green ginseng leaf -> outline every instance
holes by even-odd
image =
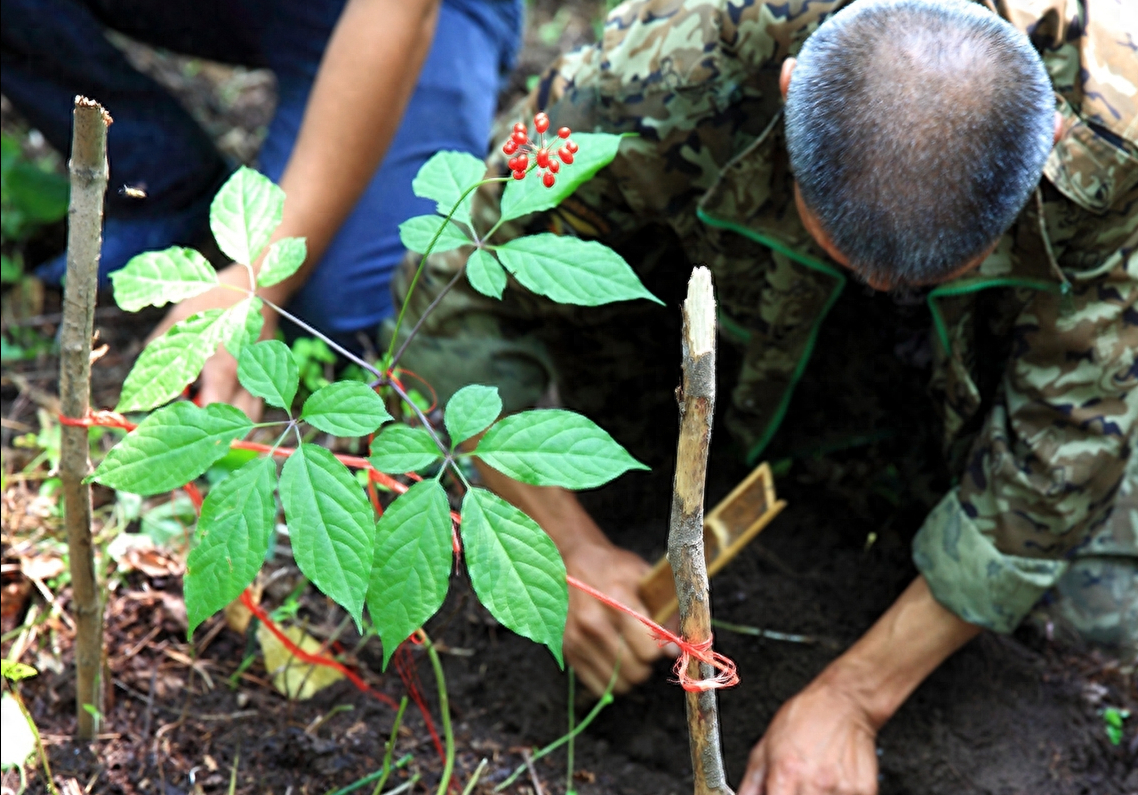
[[[443,151],[435,154],[421,167],[412,184],[413,190],[416,196],[437,201],[437,211],[445,217],[469,188],[483,179],[486,169],[484,161],[470,154],[456,151]],[[470,226],[473,192],[470,193],[453,213],[453,219]]]
[[[381,431],[372,442],[370,462],[379,471],[392,474],[398,474],[418,471],[434,463],[442,454],[429,432],[422,428],[413,428],[403,424],[397,423],[388,426]]]
[[[238,359],[237,377],[242,386],[252,394],[263,399],[271,405],[289,411],[298,388],[299,372],[294,356],[286,344],[276,340],[269,340],[247,346]]]
[[[121,269],[110,274],[115,300],[120,308],[128,312],[136,312],[147,306],[161,307],[169,303],[176,303],[203,293],[218,285],[218,280],[215,270],[205,258],[195,250],[174,246],[161,251],[145,252],[134,257]]]
[[[253,459],[214,486],[204,501],[195,534],[195,545],[188,556],[184,581],[184,596],[187,613],[189,638],[198,625],[236,599],[253,580],[260,569],[268,551],[276,513],[274,494],[277,476],[275,463],[270,457]]]
[[[226,404],[216,403],[200,408],[189,402],[178,402],[153,412],[111,450],[91,476],[92,480],[114,489],[142,495],[160,494],[182,486],[200,476],[215,462],[227,454],[232,441],[242,438],[252,429],[252,423],[242,411]]]
[[[507,276],[505,271],[491,252],[481,249],[477,249],[471,253],[466,266],[466,275],[472,287],[483,295],[500,299],[507,285]]]
[[[306,238],[291,237],[278,240],[271,245],[257,276],[257,284],[261,287],[266,287],[279,283],[294,274],[303,264],[307,255]]]
[[[366,384],[358,381],[340,381],[323,387],[311,395],[304,403],[301,418],[320,430],[337,436],[350,437],[362,436],[373,432],[386,422],[392,419],[379,395]]]
[[[234,358],[239,358],[244,349],[258,340],[262,330],[264,319],[261,311],[263,303],[261,298],[255,296],[243,300],[226,310],[218,322],[216,334],[219,339]]]
[[[502,411],[502,402],[496,387],[480,385],[470,385],[461,389],[452,396],[446,406],[444,420],[452,444],[456,446],[484,430],[499,417]]]
[[[252,264],[264,249],[282,218],[284,199],[284,191],[256,170],[242,166],[227,180],[213,200],[210,210],[210,227],[221,251],[238,263]]]
[[[302,573],[324,593],[347,610],[359,628],[372,563],[375,529],[372,508],[362,488],[344,464],[325,448],[307,443],[301,445],[286,461],[281,472],[279,490],[289,531],[294,558]]]
[[[378,523],[374,559],[371,570],[367,601],[372,620],[382,640],[385,667],[398,646],[438,610],[446,595],[452,561],[450,510],[445,491],[436,480],[430,479],[415,484],[388,506]]]
[[[547,646],[562,667],[562,643],[568,608],[568,595],[565,566],[554,543],[535,521],[520,510],[491,492],[480,488],[471,488],[464,497],[461,514],[461,533],[466,564],[477,596],[497,620],[516,633]]]
[[[649,468],[636,460],[606,432],[584,416],[566,410],[549,409],[526,411],[503,418],[485,433],[474,452],[484,462],[510,477],[528,484],[576,489],[594,488],[608,482],[628,470]]]
[[[588,306],[596,306],[613,302],[643,298],[662,304],[660,300],[649,292],[629,265],[619,254],[601,243],[547,233],[516,238],[496,248],[496,252],[503,265],[524,287],[561,303]]]
[[[570,137],[580,146],[572,164],[562,164],[553,188],[546,188],[537,173],[532,173],[522,180],[511,180],[505,187],[501,202],[501,219],[506,221],[557,206],[616,157],[622,136],[604,133],[575,133]],[[558,138],[551,146],[554,153],[562,144]]]
[[[423,215],[410,218],[399,225],[401,243],[409,250],[421,254],[426,253],[433,239],[435,244],[431,248],[431,253],[439,253],[456,249],[464,245],[472,245],[472,242],[458,226],[437,215]],[[438,233],[437,241],[434,237]]]
[[[196,379],[209,356],[214,353],[218,344],[217,325],[225,310],[211,309],[194,315],[172,326],[165,334],[149,343],[137,360],[123,384],[118,405],[115,410],[119,412],[146,411],[169,402],[180,395],[186,387]]]

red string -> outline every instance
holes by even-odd
[[[428,730],[439,756],[445,761],[446,753],[441,740],[430,717],[430,711],[422,693],[422,689],[413,657],[407,643],[403,643],[396,650],[393,661],[397,672],[405,688],[421,713],[425,718]],[[414,633],[409,640],[413,644],[418,645]]]
[[[438,407],[438,398],[437,393],[433,386],[422,377],[416,373],[405,368],[397,368],[399,373],[411,376],[424,385],[431,395],[432,401],[425,413],[429,413]],[[394,381],[406,392],[406,388],[402,382],[394,374],[392,370],[388,370],[386,374],[388,378]]]
[[[658,644],[673,643],[682,651],[673,669],[676,676],[676,681],[685,691],[700,692],[731,687],[738,685],[739,679],[735,663],[724,655],[711,650],[713,640],[711,636],[700,642],[688,641],[627,606],[568,574],[565,578],[569,584],[597,599],[608,606],[631,616],[648,628]],[[717,672],[714,676],[694,680],[688,675],[689,664],[693,660],[709,665]]]
[[[674,643],[682,652],[675,666],[676,681],[687,691],[698,692],[731,687],[737,684],[739,679],[735,663],[725,656],[712,650],[712,637],[699,642],[687,641],[648,618],[570,575],[566,575],[567,583],[612,608],[631,616],[648,628],[659,644]],[[399,494],[405,493],[409,487],[394,478],[375,469],[366,458],[338,454],[334,456],[348,467],[367,470],[369,479]],[[132,430],[136,426],[120,415],[107,411],[89,412],[87,419],[59,418],[62,424],[86,426],[98,425]],[[276,447],[251,442],[235,441],[230,444],[234,449],[244,449],[287,457],[295,452],[294,448]],[[711,666],[718,673],[708,678],[694,679],[689,676],[688,669],[692,660]],[[452,545],[456,556],[461,555],[461,544],[457,529],[461,517],[452,510]],[[430,724],[429,714],[424,714]]]

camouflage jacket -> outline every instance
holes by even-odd
[[[937,340],[933,389],[944,417],[946,451],[960,460],[961,481],[930,514],[914,541],[914,559],[940,601],[969,622],[1009,632],[1065,570],[1068,553],[1087,542],[1109,511],[1134,444],[1138,402],[1138,6],[1129,0],[997,0],[997,11],[1032,38],[1049,71],[1064,124],[1037,194],[979,270],[931,290],[928,301]],[[757,458],[779,425],[826,315],[848,278],[816,245],[797,216],[783,132],[779,67],[844,0],[649,0],[622,4],[608,16],[602,42],[560,57],[504,125],[544,108],[555,123],[583,131],[633,132],[615,161],[556,211],[548,223],[568,233],[615,240],[649,224],[667,224],[677,233],[689,258],[712,268],[721,309],[720,336],[743,348],[743,367],[730,395],[728,428]],[[983,402],[976,373],[980,330],[1012,342],[998,385]],[[493,218],[496,194],[487,188],[475,210]],[[977,295],[991,289],[1000,297],[979,307]],[[504,173],[504,157],[493,155],[490,167]]]

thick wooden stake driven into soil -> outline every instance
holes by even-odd
[[[681,418],[667,556],[673,572],[679,608],[681,635],[689,644],[707,643],[711,637],[709,590],[704,547],[704,496],[707,464],[715,401],[716,316],[710,273],[705,267],[697,267],[693,272],[683,310],[683,381],[679,396]],[[727,784],[720,745],[717,704],[714,689],[701,692],[686,692],[686,707],[696,795],[733,795]],[[692,658],[686,675],[693,680],[703,680],[716,675],[713,668]]]
[[[66,278],[62,316],[60,390],[62,415],[72,418],[85,418],[89,409],[91,345],[101,243],[104,198],[108,180],[106,141],[110,117],[97,102],[76,96],[73,114],[73,141],[70,163],[70,196]],[[94,740],[102,707],[100,676],[102,661],[102,607],[95,575],[91,525],[91,489],[82,482],[89,472],[88,431],[85,427],[62,425],[60,469],[77,635],[75,644],[78,735],[80,740]]]

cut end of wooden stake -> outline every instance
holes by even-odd
[[[113,123],[113,119],[109,113],[103,108],[99,102],[77,94],[74,101],[75,108],[90,108],[97,109],[101,114],[103,122],[108,127]]]
[[[693,358],[698,358],[714,350],[716,329],[715,304],[710,271],[706,267],[700,266],[695,268],[689,281],[688,293],[684,303],[687,322],[685,330],[689,352]]]

